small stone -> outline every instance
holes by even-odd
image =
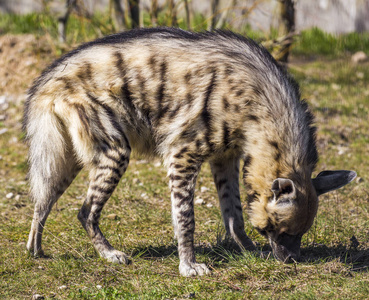
[[[362,51],[360,51],[356,52],[356,53],[352,55],[351,60],[353,63],[357,63],[364,62],[368,60],[368,56]]]
[[[365,180],[361,177],[357,177],[356,179],[356,183],[360,183],[364,181]]]
[[[333,90],[337,90],[336,91],[341,89],[341,86],[339,84],[333,83],[332,82],[331,86]]]
[[[4,96],[0,96],[0,111],[4,111],[8,109],[9,107],[9,105],[7,101],[6,96],[2,95]]]
[[[204,186],[202,186],[200,190],[202,194],[203,193],[208,191],[210,189]]]
[[[139,184],[140,182],[141,181],[137,178],[133,178],[132,183],[135,184]]]
[[[16,137],[11,137],[13,138],[9,139],[9,143],[12,144],[14,144],[18,142],[18,138]]]
[[[45,268],[42,266],[38,266],[38,269],[43,270]]]
[[[1,95],[0,98],[0,105],[1,105],[7,102],[6,100],[6,96],[5,95]]]
[[[20,195],[16,195],[15,198],[16,201],[19,201],[20,199]]]
[[[9,130],[7,128],[3,128],[1,129],[0,130],[0,135],[1,135],[7,132]]]
[[[204,204],[205,203],[204,199],[200,198],[196,198],[194,202],[195,204],[200,205]]]
[[[102,286],[100,285],[96,285],[97,290],[98,289],[102,289]]]
[[[7,194],[6,197],[8,199],[12,199],[14,196],[15,195],[11,192]]]
[[[35,294],[32,296],[32,300],[38,300],[45,299],[45,297],[39,294]]]
[[[209,203],[205,206],[209,208],[213,207],[213,204]]]
[[[107,217],[108,219],[115,220],[117,219],[117,214],[109,214]]]
[[[67,286],[65,285],[60,286],[58,288],[59,290],[63,290],[67,289]]]
[[[356,72],[356,77],[359,79],[363,79],[364,77],[364,73],[362,72]]]

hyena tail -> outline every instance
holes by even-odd
[[[26,137],[29,144],[29,173],[30,195],[35,204],[35,208],[31,231],[27,245],[28,250],[33,251],[35,255],[41,254],[41,237],[44,225],[52,207],[78,173],[79,167],[72,149],[72,144],[68,135],[62,123],[55,114],[52,107],[48,107],[34,102],[26,111],[24,128],[26,131]]]

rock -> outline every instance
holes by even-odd
[[[63,290],[67,289],[67,286],[65,285],[60,286],[58,288],[59,290]]]
[[[45,299],[45,297],[39,294],[35,294],[32,296],[32,300],[38,300]]]
[[[202,194],[203,193],[208,191],[210,189],[204,186],[202,186],[200,190]]]
[[[115,220],[117,219],[117,214],[109,214],[107,217],[108,219]]]
[[[365,76],[366,75],[362,72],[356,72],[356,77],[359,79],[363,79]]]
[[[213,204],[209,203],[205,206],[209,208],[213,207]]]
[[[7,128],[3,128],[1,129],[0,130],[0,135],[1,135],[7,132],[9,130]]]
[[[132,183],[135,184],[140,184],[141,183],[139,179],[137,178],[133,178]]]
[[[363,51],[360,51],[356,52],[356,53],[352,55],[351,60],[352,62],[358,64],[356,63],[360,63],[363,62],[368,61],[368,57]]]
[[[0,96],[0,111],[4,111],[8,109],[9,105],[7,99],[5,95],[1,95],[3,96]]]
[[[15,195],[11,192],[7,194],[6,195],[7,200],[8,199],[12,199],[14,196]]]
[[[100,285],[96,285],[97,290],[98,289],[102,289],[102,286]]]
[[[365,180],[361,177],[357,177],[356,179],[356,183],[360,183],[364,181]]]
[[[195,199],[194,203],[198,205],[201,205],[205,203],[204,199],[198,197],[198,198]]]
[[[339,84],[333,83],[332,82],[331,87],[332,89],[337,91],[341,89],[341,86]]]

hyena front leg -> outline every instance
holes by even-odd
[[[242,208],[240,200],[239,183],[239,158],[225,158],[223,157],[210,162],[211,169],[218,194],[222,214],[227,236],[231,236],[234,240],[242,249],[251,250],[255,250],[255,247],[250,238],[246,234],[244,228],[244,222],[242,212]]]
[[[94,163],[90,171],[90,183],[86,199],[78,215],[78,218],[85,229],[92,242],[95,249],[99,254],[102,257],[113,263],[118,263],[129,264],[129,259],[124,253],[114,249],[103,235],[99,227],[99,218],[104,205],[110,197],[122,176],[126,170],[129,162],[130,149],[129,145],[115,147],[100,153],[96,158]]]
[[[42,239],[42,235],[46,220],[53,206],[78,174],[81,168],[75,160],[74,156],[70,155],[64,159],[55,155],[54,159],[60,161],[60,168],[50,178],[46,179],[42,177],[42,169],[45,166],[37,165],[31,165],[30,170],[31,194],[35,204],[34,214],[27,244],[27,248],[29,252],[33,253],[34,256],[43,256],[43,253],[41,245]]]
[[[195,159],[183,157],[186,155],[179,153],[171,157],[168,175],[169,175],[170,183],[172,207],[172,216],[175,235],[178,240],[178,249],[180,262],[179,269],[181,276],[191,276],[209,274],[210,272],[206,265],[196,263],[194,249],[194,232],[195,228],[194,211],[194,203],[193,203],[196,180],[201,166],[201,162],[196,162]]]

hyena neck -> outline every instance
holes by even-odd
[[[247,127],[247,138],[243,172],[243,178],[247,191],[249,203],[257,200],[265,205],[268,200],[273,196],[271,189],[273,181],[278,178],[287,178],[292,180],[298,187],[303,187],[311,184],[311,174],[314,169],[318,159],[316,147],[316,129],[313,125],[313,116],[309,111],[306,102],[300,100],[300,96],[297,90],[291,92],[279,91],[279,95],[285,98],[280,101],[264,99],[268,104],[260,107],[260,111],[256,115],[260,115],[261,122],[255,122]],[[268,118],[261,118],[261,116],[268,116]]]

